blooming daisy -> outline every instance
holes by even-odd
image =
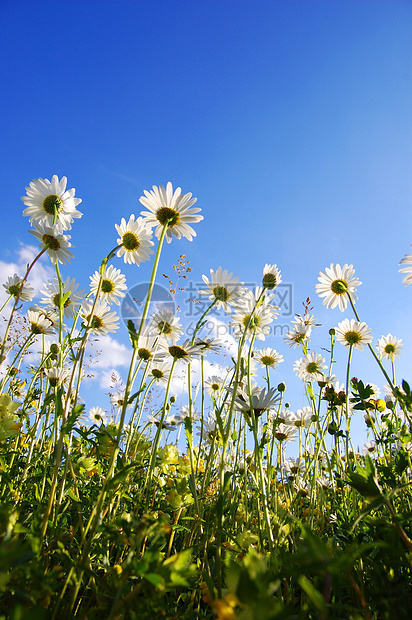
[[[224,383],[224,379],[216,375],[211,375],[205,382],[205,388],[208,394],[214,398],[217,398],[220,394],[222,390]]]
[[[290,426],[293,425],[294,415],[295,415],[290,409],[286,407],[281,410],[280,412],[276,411],[270,411],[268,415],[268,422],[271,426],[276,423],[278,424],[282,424]]]
[[[116,410],[121,411],[123,408],[124,404],[125,390],[118,390],[114,393],[110,394],[110,400],[111,404]],[[132,404],[128,403],[126,407],[126,408],[130,408]]]
[[[246,329],[248,340],[255,334],[257,339],[262,340],[270,333],[270,324],[273,320],[278,309],[276,306],[271,306],[267,300],[261,300],[258,306],[257,303],[260,293],[260,289],[256,288],[255,294],[249,289],[243,289],[243,296],[241,301],[235,308],[231,325],[234,331],[235,337],[241,337]]]
[[[154,335],[162,337],[165,341],[175,343],[183,333],[179,318],[175,316],[173,312],[169,310],[160,310],[152,315],[150,319],[149,329]]]
[[[407,274],[403,279],[405,286],[407,286],[412,283],[412,254],[407,254],[400,262],[399,264],[403,264],[406,265],[406,266],[399,269],[399,272]]]
[[[59,315],[54,308],[45,308],[36,304],[30,307],[29,310],[40,314],[51,323],[52,327],[56,328],[59,323]]]
[[[300,409],[293,414],[292,420],[292,424],[298,428],[309,428],[312,421],[312,411],[311,407],[307,406]]]
[[[63,368],[53,367],[45,370],[45,373],[49,381],[51,387],[57,387],[63,384],[67,380],[70,375],[71,370],[68,368]]]
[[[109,304],[115,303],[116,305],[120,305],[119,298],[124,298],[126,293],[122,292],[127,290],[126,282],[126,278],[124,274],[122,274],[120,269],[117,269],[110,265],[105,272],[100,291],[100,295],[104,301],[105,301]],[[92,277],[90,275],[90,288],[92,293],[96,293],[100,282],[101,275],[97,270]]]
[[[216,417],[212,414],[206,419],[203,422],[196,435],[200,436],[204,444],[211,446],[214,442],[219,441],[220,435],[217,423]]]
[[[249,395],[248,391],[243,389],[239,389],[235,401],[235,405],[239,411],[243,411],[249,419],[251,412],[251,405],[256,418],[262,415],[264,412],[274,408],[278,402],[280,397],[274,388],[266,389],[255,385],[251,390],[251,394]]]
[[[44,285],[45,289],[40,292],[47,296],[40,301],[45,305],[55,311],[59,312],[61,300],[64,299],[63,306],[63,313],[66,318],[70,318],[80,305],[83,298],[83,290],[76,292],[79,285],[74,281],[76,280],[69,277],[62,283],[62,289],[60,294],[60,286],[59,281],[55,276],[52,283],[51,281]]]
[[[285,342],[289,344],[289,347],[295,347],[307,344],[309,340],[311,333],[312,327],[303,323],[298,323],[292,326],[292,330],[288,331],[284,339]]]
[[[51,261],[55,266],[58,262],[64,264],[71,261],[69,260],[74,256],[67,248],[72,247],[72,245],[69,241],[71,235],[62,235],[57,233],[55,229],[48,226],[42,223],[34,223],[35,230],[28,231],[35,236],[41,242],[40,249],[46,249]]]
[[[324,270],[326,273],[321,272],[318,278],[319,282],[316,286],[316,291],[319,296],[324,298],[322,303],[328,308],[335,308],[338,304],[341,311],[346,310],[349,294],[353,302],[357,297],[355,294],[356,287],[362,283],[354,275],[355,272],[353,266],[345,264],[342,268],[339,264],[332,264]]]
[[[167,344],[163,344],[162,346],[176,362],[184,362],[188,363],[192,362],[194,358],[201,357],[204,353],[204,349],[196,345],[191,345],[190,341],[188,338],[184,343],[180,345],[174,344],[167,346]]]
[[[298,429],[295,426],[287,425],[281,423],[275,430],[274,435],[277,440],[281,442],[287,443],[291,441],[295,438],[298,433]]]
[[[325,360],[320,353],[313,352],[295,362],[294,366],[294,370],[298,377],[307,382],[322,380],[324,376],[323,370],[326,368]]]
[[[364,445],[362,449],[362,454],[365,456],[367,454],[373,453],[377,451],[377,446],[375,441],[374,440],[372,441],[367,441]]]
[[[27,317],[30,324],[30,330],[32,334],[39,335],[54,335],[54,330],[52,326],[52,322],[41,312],[35,310],[29,309],[27,313]]]
[[[301,457],[295,458],[297,459],[291,457],[285,462],[284,467],[286,476],[291,479],[298,475],[303,475],[306,470],[306,466],[304,461]]]
[[[377,344],[378,354],[381,359],[386,358],[390,360],[394,357],[399,357],[403,346],[402,343],[402,339],[395,337],[390,334],[386,336],[382,336],[379,340]]]
[[[265,348],[255,352],[255,358],[262,368],[272,368],[274,369],[284,360],[283,355],[279,354],[275,349],[269,348]]]
[[[142,205],[149,209],[149,212],[144,211],[140,214],[145,218],[147,225],[151,228],[156,227],[155,232],[156,237],[159,239],[164,226],[167,222],[166,239],[169,244],[172,239],[173,234],[178,240],[183,236],[191,242],[196,233],[190,225],[196,223],[202,220],[203,216],[197,214],[202,210],[199,208],[190,208],[198,200],[192,197],[191,192],[183,195],[179,186],[173,193],[173,187],[171,182],[167,182],[166,190],[162,185],[153,187],[151,191],[144,190],[144,195],[139,198]]]
[[[57,175],[53,175],[51,183],[48,179],[37,178],[33,180],[26,189],[26,195],[21,198],[26,207],[23,212],[23,216],[28,216],[31,224],[37,222],[49,227],[53,226],[56,233],[60,234],[65,230],[71,229],[71,224],[74,218],[80,218],[83,214],[75,208],[82,200],[75,197],[75,188],[66,190],[67,178],[63,176],[60,182]]]
[[[97,335],[105,335],[110,332],[115,332],[118,328],[118,316],[115,312],[110,311],[110,307],[106,302],[98,300],[94,308],[89,328],[92,334]],[[85,327],[89,322],[91,313],[94,302],[91,300],[85,300],[82,307],[81,315],[85,321]]]
[[[262,286],[266,289],[271,290],[275,288],[282,282],[281,273],[275,263],[274,265],[266,264],[263,270],[263,275]]]
[[[141,360],[148,361],[152,360],[155,355],[157,360],[163,359],[165,353],[156,351],[157,345],[157,336],[146,329],[143,329],[139,336],[138,345],[138,356]]]
[[[241,296],[243,283],[238,281],[239,277],[233,277],[233,272],[229,273],[220,266],[215,273],[214,269],[210,269],[210,279],[206,276],[202,274],[202,278],[208,289],[199,290],[200,294],[209,296],[209,300],[215,303],[217,309],[223,308],[226,313],[231,313],[230,305],[236,304],[239,300]]]
[[[170,374],[171,367],[169,362],[160,362],[153,360],[149,370],[149,375],[151,375],[154,380],[156,384],[167,384]]]
[[[32,301],[34,294],[34,289],[30,285],[26,283],[21,287],[23,279],[16,274],[12,275],[14,276],[9,276],[6,282],[3,286],[8,294],[9,295],[14,297],[18,296],[20,301]]]
[[[106,425],[108,421],[108,416],[104,409],[100,407],[92,407],[89,411],[89,419],[92,423],[97,425],[100,424]]]
[[[202,347],[205,351],[210,352],[218,353],[223,345],[223,344],[220,340],[206,337],[207,338],[202,338],[196,339],[195,344]]]
[[[363,346],[371,343],[373,338],[371,333],[371,329],[367,327],[366,323],[357,321],[353,319],[346,319],[337,325],[336,332],[336,339],[347,348],[351,346],[359,350],[363,350]]]
[[[118,257],[123,256],[125,263],[138,265],[142,262],[149,260],[150,256],[154,252],[151,248],[154,244],[151,239],[152,233],[149,227],[145,223],[141,217],[138,217],[136,221],[133,213],[129,219],[128,224],[123,217],[120,225],[115,225],[119,237],[116,242],[121,246],[117,252]]]

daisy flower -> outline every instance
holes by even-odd
[[[198,208],[190,208],[198,200],[192,197],[191,192],[183,195],[179,186],[173,193],[173,187],[171,182],[167,182],[166,190],[162,185],[153,187],[151,192],[144,190],[144,195],[139,198],[142,205],[149,209],[149,212],[144,211],[140,214],[145,218],[147,225],[151,228],[156,227],[155,232],[156,237],[159,239],[164,226],[167,222],[166,238],[168,243],[170,243],[173,235],[178,239],[184,237],[190,241],[197,234],[189,224],[197,223],[202,220],[203,216],[197,214],[202,210]]]
[[[193,361],[193,359],[200,357],[204,354],[204,349],[196,345],[191,345],[190,341],[188,338],[182,345],[173,344],[170,346],[162,345],[168,352],[171,357],[177,362],[184,362],[189,363]]]
[[[406,266],[399,269],[399,272],[407,274],[403,279],[405,286],[407,286],[412,283],[412,254],[407,254],[400,262],[399,264],[403,264],[406,265]]]
[[[285,342],[288,343],[289,347],[295,347],[307,344],[310,338],[312,327],[309,325],[302,323],[296,323],[287,333],[284,339]]]
[[[69,241],[71,235],[64,235],[58,234],[54,228],[51,228],[42,223],[34,223],[35,230],[31,230],[28,232],[32,234],[41,242],[40,249],[46,249],[51,261],[53,265],[60,263],[64,264],[71,261],[69,260],[74,256],[67,248],[72,247],[72,245]]]
[[[152,315],[150,319],[149,330],[155,335],[161,337],[168,342],[175,343],[183,333],[179,318],[175,316],[173,312],[169,310],[160,310]]]
[[[218,309],[222,308],[227,313],[231,313],[230,305],[235,305],[239,301],[242,294],[242,289],[243,283],[238,281],[239,277],[233,277],[233,272],[229,273],[220,266],[215,273],[214,269],[210,269],[210,279],[206,276],[202,274],[202,278],[208,289],[199,290],[199,293],[203,295],[208,295],[211,302],[215,302],[215,307]]]
[[[247,390],[239,389],[235,401],[235,405],[239,411],[241,411],[249,417],[251,413],[251,406],[252,406],[255,418],[261,416],[264,412],[274,408],[278,402],[280,397],[274,388],[267,390],[264,388],[255,386],[252,387],[250,396]]]
[[[321,380],[325,377],[323,371],[326,367],[325,360],[320,353],[313,352],[295,362],[294,366],[294,370],[298,377],[307,382]]]
[[[362,449],[362,454],[364,455],[373,453],[377,451],[377,446],[375,441],[374,440],[372,441],[367,441]]]
[[[60,286],[59,281],[55,276],[52,283],[51,281],[44,285],[45,289],[40,292],[47,296],[40,301],[53,310],[58,312],[60,308],[61,299],[68,295],[63,304],[63,313],[66,318],[70,318],[80,305],[83,298],[84,291],[83,290],[76,292],[79,286],[74,279],[67,278],[62,284],[62,290],[60,295]]]
[[[19,296],[19,300],[24,301],[31,301],[34,296],[34,290],[29,284],[25,283],[22,288],[22,283],[23,279],[16,274],[12,275],[14,276],[9,276],[6,282],[3,286],[5,289],[8,295],[15,297]]]
[[[59,315],[54,308],[45,308],[36,304],[31,306],[28,310],[41,314],[43,318],[48,320],[52,326],[56,328],[59,323]]]
[[[269,348],[265,348],[255,352],[255,358],[262,368],[272,368],[274,369],[284,360],[283,355],[279,354],[275,349]]]
[[[266,289],[272,290],[278,286],[282,282],[281,273],[275,263],[274,265],[266,264],[263,270],[263,275],[262,286]]]
[[[205,388],[207,393],[213,398],[217,398],[221,392],[224,384],[224,379],[216,375],[211,375],[205,382]]]
[[[239,338],[243,335],[244,331],[247,330],[247,336],[249,340],[255,333],[257,339],[262,340],[270,333],[270,324],[273,320],[278,309],[276,306],[270,306],[267,300],[261,300],[260,305],[256,305],[261,290],[257,287],[255,294],[249,289],[243,289],[243,296],[241,301],[235,308],[231,325],[234,331],[235,336]]]
[[[285,473],[288,478],[292,478],[298,475],[303,475],[306,470],[306,466],[304,461],[301,457],[295,458],[297,459],[291,457],[285,462],[284,467]]]
[[[150,228],[148,228],[142,218],[140,217],[135,220],[135,215],[132,213],[127,224],[123,217],[120,225],[115,225],[119,237],[116,242],[121,246],[117,253],[118,258],[123,256],[125,263],[138,265],[142,262],[149,260],[151,254],[155,253],[151,248],[154,244],[151,239],[152,235]]]
[[[367,327],[366,323],[357,321],[353,319],[346,319],[337,325],[336,332],[336,339],[347,348],[351,346],[359,350],[363,350],[363,346],[372,343],[372,338],[371,329]]]
[[[403,346],[402,343],[402,339],[395,337],[390,334],[386,336],[382,336],[379,340],[377,344],[377,348],[380,359],[386,358],[390,360],[394,357],[399,357]]]
[[[97,335],[105,335],[110,332],[115,332],[118,328],[118,324],[117,322],[119,318],[115,312],[110,311],[110,307],[106,302],[98,300],[94,308],[89,328],[92,334]],[[85,327],[89,322],[92,307],[94,302],[91,300],[85,300],[82,307],[81,315],[84,319]]]
[[[112,406],[119,411],[121,411],[123,407],[124,404],[125,390],[118,390],[114,393],[110,394],[110,401]],[[130,403],[125,407],[130,409],[131,405],[131,404]]]
[[[307,406],[300,409],[293,414],[292,419],[292,424],[298,428],[307,428],[311,425],[312,419],[312,411],[311,407]]]
[[[110,265],[107,269],[104,275],[101,286],[100,295],[104,301],[105,301],[109,304],[115,303],[116,305],[120,305],[119,299],[125,297],[125,293],[123,291],[127,290],[125,275],[121,273],[121,270]],[[90,286],[91,292],[95,294],[99,286],[101,275],[97,270],[92,277],[90,275]]]
[[[210,352],[218,353],[223,345],[223,344],[220,340],[212,338],[209,338],[205,337],[207,338],[196,339],[195,344],[199,346],[203,347],[204,350]]]
[[[277,440],[281,442],[287,443],[293,440],[298,434],[298,430],[295,426],[287,425],[281,423],[275,430],[274,435]]]
[[[31,224],[35,222],[42,224],[49,227],[54,227],[55,232],[60,234],[65,230],[71,229],[71,224],[74,218],[80,218],[83,214],[75,208],[82,200],[75,197],[75,188],[66,190],[67,178],[63,176],[60,182],[57,175],[53,175],[51,183],[48,179],[38,178],[33,180],[26,189],[26,195],[21,198],[26,207],[23,212],[23,216],[28,216]]]
[[[89,411],[89,419],[93,424],[97,425],[101,424],[106,425],[108,421],[108,416],[104,409],[100,407],[92,407]]]
[[[27,317],[30,324],[30,330],[32,334],[39,335],[54,335],[54,330],[52,326],[52,322],[41,312],[29,309],[27,313]]]
[[[143,329],[139,337],[138,344],[138,357],[144,361],[148,361],[152,360],[155,355],[157,359],[163,359],[165,353],[156,351],[157,343],[157,335],[150,333],[147,329]]]
[[[57,387],[61,385],[68,380],[69,375],[70,377],[71,370],[68,368],[63,368],[53,367],[45,370],[45,373],[49,381],[51,387]]]
[[[154,380],[156,384],[161,384],[166,385],[168,381],[170,374],[171,367],[169,362],[160,362],[153,360],[149,370],[149,375],[151,375]]]
[[[280,412],[276,411],[270,411],[268,415],[268,422],[271,426],[275,423],[282,424],[289,426],[293,425],[294,416],[295,414],[288,408],[283,408]]]
[[[319,284],[316,285],[316,291],[319,296],[324,298],[322,303],[328,308],[335,308],[338,304],[341,311],[346,310],[349,294],[353,302],[358,298],[355,294],[356,287],[362,283],[354,275],[355,272],[353,266],[345,264],[342,268],[339,264],[335,265],[331,264],[330,267],[325,269],[325,273],[319,271]]]
[[[202,425],[197,433],[198,436],[200,436],[204,444],[211,446],[214,442],[219,441],[220,435],[218,427],[216,418],[211,414],[208,419],[204,420]]]

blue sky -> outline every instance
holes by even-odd
[[[410,379],[412,334],[410,315],[412,289],[404,287],[397,265],[412,243],[411,177],[412,149],[412,4],[408,1],[354,0],[192,1],[2,1],[0,6],[1,30],[1,139],[0,170],[3,222],[0,232],[2,271],[7,263],[18,263],[18,254],[34,239],[27,234],[28,222],[21,217],[24,188],[33,178],[65,175],[83,201],[79,208],[85,214],[71,229],[75,258],[63,273],[76,278],[84,289],[103,256],[116,244],[115,223],[142,209],[138,200],[144,190],[169,181],[196,196],[205,220],[197,225],[195,241],[175,241],[163,251],[161,271],[169,273],[181,253],[189,257],[194,281],[221,265],[245,281],[259,283],[264,263],[278,263],[285,282],[293,284],[295,312],[301,312],[301,302],[310,295],[320,327],[314,341],[314,351],[327,345],[327,331],[351,313],[325,310],[315,292],[318,273],[331,263],[352,263],[361,282],[357,307],[361,317],[373,330],[374,342],[389,332],[404,339],[405,351],[399,363],[399,375]],[[367,351],[354,357],[354,372],[380,385],[384,384]],[[275,338],[264,346],[274,346],[287,358],[277,377],[293,386],[292,364],[299,355]],[[124,269],[130,287],[147,279],[151,265]],[[114,336],[123,348],[128,343],[124,329]],[[347,352],[339,352],[343,365]],[[120,258],[114,266],[124,268]]]

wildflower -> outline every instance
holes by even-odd
[[[120,225],[115,225],[119,237],[116,242],[121,246],[117,253],[118,258],[123,256],[125,263],[138,265],[142,262],[149,260],[150,256],[154,252],[150,247],[154,245],[151,239],[152,235],[150,228],[148,228],[141,217],[135,219],[135,215],[132,213],[127,224],[123,217]]]
[[[149,414],[147,417],[147,420],[149,424],[153,424],[158,427],[160,427],[160,425],[163,430],[169,430],[167,431],[176,430],[177,426],[177,425],[172,419],[168,421],[166,420],[161,421],[161,419]]]
[[[108,304],[115,303],[116,305],[120,305],[119,299],[125,297],[125,293],[123,291],[127,291],[126,281],[126,277],[121,273],[120,269],[116,269],[111,264],[107,269],[104,275],[101,286],[100,295]],[[96,271],[93,276],[90,276],[90,286],[91,292],[95,294],[98,288],[101,277],[100,273]]]
[[[30,323],[30,330],[32,334],[39,335],[41,334],[46,335],[53,335],[54,331],[52,327],[52,321],[45,317],[43,313],[33,310],[28,310],[27,315],[28,320]]]
[[[233,272],[230,273],[226,270],[223,271],[220,265],[216,272],[212,269],[210,269],[210,279],[206,276],[202,274],[202,278],[208,289],[198,291],[203,295],[209,295],[209,300],[215,303],[217,309],[223,308],[226,313],[231,313],[231,305],[237,304],[241,296],[243,283],[238,281],[239,277],[233,277]]]
[[[182,345],[172,344],[171,346],[163,345],[165,349],[169,352],[170,356],[177,362],[184,362],[189,363],[193,361],[193,359],[202,356],[204,353],[204,349],[197,345],[191,345],[188,338]]]
[[[295,415],[290,409],[286,407],[281,410],[280,412],[276,411],[270,411],[268,415],[268,422],[271,426],[276,423],[291,426],[293,425],[294,415]]]
[[[355,272],[352,265],[345,264],[342,268],[339,264],[335,265],[331,264],[330,267],[325,269],[326,273],[320,272],[319,279],[319,284],[316,285],[316,292],[320,297],[324,297],[323,304],[328,308],[335,308],[338,304],[341,311],[346,310],[349,294],[353,302],[357,297],[355,294],[356,287],[362,283],[354,275]]]
[[[54,266],[58,263],[64,264],[71,261],[69,260],[74,256],[67,248],[72,247],[72,245],[69,241],[71,235],[66,235],[58,234],[55,229],[48,226],[42,223],[34,223],[35,230],[28,231],[35,236],[41,242],[40,249],[46,249],[52,263]]]
[[[26,195],[21,198],[26,207],[23,212],[23,216],[28,216],[30,223],[37,222],[45,225],[49,227],[53,227],[56,233],[60,234],[65,230],[71,229],[71,224],[74,218],[79,218],[83,215],[76,208],[82,199],[75,198],[75,189],[66,190],[67,180],[65,176],[59,181],[58,176],[54,174],[51,182],[47,179],[39,178],[32,181],[26,189]]]
[[[407,286],[412,283],[412,254],[408,254],[400,261],[399,265],[400,264],[408,265],[399,269],[399,272],[407,274],[403,279],[403,283]]]
[[[250,289],[243,289],[243,298],[235,308],[231,325],[234,330],[235,337],[241,337],[246,329],[248,340],[255,334],[257,339],[262,340],[271,332],[269,326],[279,309],[277,306],[270,306],[268,299],[260,299],[259,305],[256,304],[260,296],[260,289],[256,288],[255,295]]]
[[[67,278],[62,284],[60,293],[60,286],[59,281],[55,276],[52,283],[51,281],[44,285],[45,289],[40,292],[47,296],[40,301],[44,304],[55,311],[59,311],[61,302],[63,301],[63,315],[67,318],[71,317],[80,305],[82,300],[84,291],[83,290],[76,292],[79,286],[74,279]]]
[[[290,458],[285,462],[284,467],[286,476],[290,479],[296,476],[304,474],[306,470],[306,466],[302,458],[298,457],[299,458]]]
[[[276,429],[274,433],[276,439],[281,442],[287,443],[293,440],[296,436],[298,432],[297,427],[288,425],[281,423]]]
[[[56,328],[59,323],[59,316],[58,312],[54,309],[50,308],[45,308],[34,303],[29,309],[31,311],[41,313],[42,317],[46,319],[50,322],[52,326]]]
[[[402,343],[402,339],[397,338],[389,334],[386,336],[382,336],[379,340],[377,344],[377,348],[380,359],[386,358],[391,360],[395,357],[399,357],[403,346]]]
[[[167,384],[170,374],[170,370],[171,368],[169,363],[165,362],[160,362],[152,359],[152,363],[150,367],[149,373],[154,380],[156,384]]]
[[[10,437],[14,437],[18,435],[22,425],[18,417],[15,413],[19,406],[19,403],[14,402],[8,394],[0,394],[0,442]]]
[[[34,289],[30,285],[26,283],[22,286],[22,279],[16,273],[12,276],[8,277],[7,281],[3,285],[8,295],[15,297],[19,296],[19,300],[24,301],[32,301],[34,294]]]
[[[303,323],[298,323],[293,326],[292,330],[288,331],[284,339],[285,342],[289,344],[289,347],[294,347],[302,345],[306,345],[310,337],[312,327]]]
[[[110,332],[115,332],[118,328],[118,316],[115,312],[110,311],[110,307],[106,302],[98,300],[95,305],[93,311],[93,315],[90,320],[91,313],[94,302],[91,300],[85,300],[83,304],[81,314],[85,321],[85,326],[90,323],[89,329],[93,335],[105,335]]]
[[[324,475],[320,475],[316,480],[317,484],[324,490],[326,490],[332,487],[333,487],[333,480],[329,478]]]
[[[238,410],[242,411],[249,418],[251,414],[251,405],[252,407],[255,418],[261,416],[264,412],[274,408],[279,400],[279,396],[274,388],[267,390],[265,388],[254,386],[251,390],[250,396],[247,390],[239,389],[235,400],[235,404]]]
[[[377,448],[376,442],[374,441],[367,441],[364,445],[363,449],[362,450],[362,454],[364,455],[376,452]]]
[[[179,186],[173,193],[173,187],[171,182],[167,182],[166,190],[162,185],[153,187],[151,192],[144,190],[144,195],[139,198],[142,205],[149,209],[149,212],[143,211],[141,214],[150,228],[156,227],[155,232],[156,237],[159,239],[164,226],[167,222],[166,239],[169,244],[172,239],[173,234],[178,240],[183,236],[191,242],[196,233],[189,224],[200,222],[204,217],[198,214],[201,209],[197,208],[189,208],[198,200],[192,197],[191,192],[183,195]]]
[[[312,411],[311,407],[307,406],[300,409],[293,414],[292,419],[292,424],[298,428],[307,428],[311,425],[312,419]]]
[[[106,425],[108,421],[108,416],[104,409],[101,407],[96,406],[98,407],[92,407],[89,411],[89,419],[92,423],[97,425],[101,424]]]
[[[372,338],[371,329],[367,327],[366,323],[357,321],[353,319],[344,319],[338,326],[336,329],[336,339],[347,348],[351,346],[359,350],[363,350],[363,346],[372,343]]]
[[[124,404],[125,390],[118,390],[114,393],[110,394],[110,401],[112,406],[120,412],[123,408]],[[126,408],[130,408],[131,406],[132,405],[128,403]]]
[[[211,446],[214,442],[219,441],[220,436],[216,418],[212,413],[205,421],[204,419],[202,425],[197,433],[197,435],[201,437],[202,440],[206,445]]]
[[[271,290],[275,288],[280,284],[282,280],[280,271],[274,263],[274,265],[266,264],[263,270],[263,277],[262,284],[263,288]]]
[[[160,310],[154,313],[150,318],[149,331],[158,336],[160,336],[167,342],[175,343],[183,333],[179,318],[175,316],[173,312],[169,310]]]
[[[313,352],[295,362],[294,370],[298,377],[307,382],[321,380],[324,378],[324,374],[323,369],[326,368],[325,359],[318,353]]]
[[[223,345],[223,344],[220,340],[211,338],[203,338],[201,339],[196,339],[195,344],[199,346],[203,347],[204,351],[218,353]]]
[[[66,382],[71,372],[69,368],[63,368],[53,367],[45,370],[45,373],[49,381],[51,387],[57,387],[61,385]]]
[[[214,398],[217,398],[220,394],[222,390],[224,383],[223,378],[216,375],[212,375],[205,382],[205,388],[208,394]]]
[[[274,369],[284,360],[283,355],[279,354],[275,349],[269,348],[265,348],[259,351],[256,351],[255,356],[256,359],[262,368],[272,368]]]

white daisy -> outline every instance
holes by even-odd
[[[14,276],[9,276],[6,282],[3,286],[8,294],[9,295],[14,297],[18,296],[20,301],[31,301],[34,296],[34,289],[30,285],[26,283],[21,287],[23,279],[16,274],[12,275]]]
[[[279,310],[276,306],[272,306],[268,303],[268,299],[261,299],[258,306],[257,303],[261,290],[257,286],[255,294],[249,289],[243,289],[243,296],[241,301],[236,307],[233,314],[231,325],[234,331],[235,336],[240,338],[247,329],[247,338],[250,339],[255,332],[257,339],[262,340],[270,333],[270,324],[275,316],[277,311]]]
[[[33,180],[26,189],[26,194],[21,199],[27,207],[23,212],[23,216],[28,216],[31,224],[37,222],[49,227],[53,227],[56,233],[61,234],[63,231],[71,229],[71,224],[74,218],[80,218],[83,214],[75,208],[82,200],[75,197],[75,189],[66,190],[67,178],[63,176],[60,182],[57,175],[53,175],[51,183],[48,179],[37,178]]]
[[[208,295],[211,302],[215,301],[215,305],[217,309],[223,308],[226,313],[230,313],[231,311],[230,305],[235,305],[239,300],[242,294],[242,289],[243,283],[238,281],[239,277],[233,277],[233,272],[229,273],[220,266],[215,273],[214,269],[210,269],[210,279],[206,276],[202,274],[202,278],[208,289],[199,290],[199,293],[203,295]]]
[[[203,443],[210,446],[215,442],[221,440],[216,418],[211,414],[208,419],[204,420],[202,425],[197,433],[197,435],[201,437]]]
[[[311,407],[307,406],[299,410],[294,413],[292,418],[293,422],[291,423],[298,428],[307,428],[311,425],[312,419],[312,411]]]
[[[243,412],[249,420],[251,412],[251,408],[252,406],[255,418],[259,417],[266,411],[273,409],[281,398],[274,388],[267,390],[265,388],[254,386],[251,391],[250,396],[247,390],[241,389],[238,390],[235,401],[235,405],[238,410]]]
[[[110,306],[106,302],[98,300],[94,308],[92,318],[90,324],[90,332],[95,335],[105,335],[110,332],[115,332],[119,326],[117,322],[119,319],[118,315],[114,312],[110,310]],[[87,325],[89,321],[92,308],[94,302],[91,300],[85,300],[82,307],[81,315],[84,319],[84,324]]]
[[[124,404],[125,390],[118,390],[114,393],[110,394],[110,401],[112,406],[120,412],[123,408]],[[132,406],[129,402],[126,408],[130,408]]]
[[[157,336],[161,336],[165,341],[175,343],[183,333],[179,318],[175,316],[173,312],[169,310],[160,310],[152,315],[150,319],[149,330],[152,333]]]
[[[164,352],[159,352],[157,349],[158,344],[157,341],[158,339],[156,335],[150,332],[146,329],[143,329],[139,336],[138,345],[138,356],[141,360],[148,361],[152,360],[155,356],[156,360],[160,360],[164,358]]]
[[[407,274],[403,279],[405,286],[407,286],[412,283],[412,254],[407,254],[400,262],[399,264],[403,264],[406,265],[406,266],[399,269],[399,272]]]
[[[156,227],[155,232],[156,237],[159,239],[164,226],[167,222],[166,238],[168,243],[170,243],[173,235],[179,240],[182,236],[191,241],[196,234],[190,224],[196,223],[202,220],[203,216],[197,214],[202,210],[198,208],[190,208],[198,200],[192,197],[191,192],[183,195],[179,186],[173,193],[173,187],[171,182],[167,182],[166,190],[162,185],[153,187],[151,192],[144,190],[144,196],[140,197],[140,201],[145,207],[149,209],[149,212],[144,211],[140,214],[145,218],[146,222],[151,228]]]
[[[291,457],[285,462],[284,467],[286,476],[291,479],[298,475],[302,475],[306,472],[306,467],[305,463],[303,459],[299,457],[295,459]]]
[[[69,277],[62,283],[62,290],[60,295],[60,288],[59,281],[55,276],[52,283],[51,281],[44,285],[45,289],[40,292],[47,296],[40,301],[45,305],[58,313],[60,306],[61,300],[64,299],[63,306],[63,310],[65,318],[70,318],[80,305],[83,298],[84,291],[83,290],[76,292],[79,285],[74,281],[76,280]]]
[[[342,268],[339,264],[332,264],[325,269],[325,273],[321,272],[318,278],[319,282],[316,286],[316,291],[319,296],[324,298],[322,303],[328,308],[335,308],[338,304],[341,311],[346,309],[348,301],[348,293],[353,301],[356,301],[355,289],[362,283],[354,275],[355,271],[352,265],[345,264]]]
[[[272,265],[266,264],[263,270],[263,275],[262,286],[267,289],[272,290],[278,286],[282,282],[281,273],[276,264]]]
[[[223,378],[216,375],[212,375],[205,382],[205,388],[207,393],[211,396],[216,399],[220,394],[222,390],[224,383]]]
[[[367,327],[366,323],[357,321],[353,319],[346,319],[337,325],[336,332],[336,339],[347,348],[351,346],[359,350],[363,350],[363,346],[371,343],[373,338],[371,333],[371,329]]]
[[[254,356],[256,360],[262,368],[271,368],[275,369],[284,360],[283,355],[279,354],[275,349],[269,348],[265,348],[255,352]]]
[[[101,424],[106,425],[108,421],[108,416],[104,409],[101,407],[92,407],[89,411],[89,419],[93,424],[97,425]]]
[[[56,265],[58,262],[64,264],[71,261],[69,260],[74,256],[67,248],[72,247],[72,245],[69,241],[71,235],[64,235],[58,234],[55,230],[42,223],[33,223],[35,230],[28,231],[35,236],[41,242],[40,249],[47,249],[47,252],[53,265]]]
[[[170,374],[171,367],[169,362],[160,362],[152,359],[152,363],[149,370],[149,374],[154,378],[156,384],[162,384],[166,385],[168,381]]]
[[[386,336],[382,336],[379,340],[377,344],[377,348],[380,359],[386,358],[390,360],[395,357],[399,357],[403,346],[402,343],[402,339],[395,337],[390,334]]]
[[[125,275],[121,273],[121,270],[110,265],[105,272],[101,286],[100,295],[104,301],[105,301],[109,304],[115,303],[116,305],[120,305],[119,299],[125,297],[125,293],[123,291],[127,291],[126,279]],[[101,275],[97,270],[92,277],[90,275],[90,286],[91,292],[95,294],[99,286]]]
[[[49,381],[51,387],[57,387],[61,385],[68,380],[69,375],[70,377],[71,370],[68,368],[63,368],[54,367],[45,369],[45,373]]]
[[[303,323],[296,323],[287,333],[284,339],[285,342],[288,343],[289,347],[295,347],[303,345],[307,345],[310,338],[312,327]]]
[[[281,442],[287,443],[291,441],[296,437],[298,433],[298,429],[294,426],[287,425],[280,423],[275,430],[274,435],[277,440]]]
[[[58,312],[52,308],[45,308],[36,304],[31,306],[29,310],[40,314],[51,323],[52,327],[56,328],[58,326],[60,319]]]
[[[323,371],[326,367],[325,360],[320,353],[313,352],[295,362],[294,366],[294,370],[298,377],[307,382],[321,380],[325,377]]]
[[[123,256],[125,263],[138,265],[142,262],[149,260],[150,255],[154,253],[151,248],[154,244],[151,238],[153,233],[140,216],[135,222],[135,215],[132,213],[127,224],[123,217],[120,225],[115,225],[119,237],[116,242],[121,246],[117,253],[118,258]]]
[[[283,424],[289,426],[293,425],[294,415],[291,409],[286,407],[279,412],[274,410],[271,410],[268,415],[268,422],[271,426],[276,423],[279,424]]]
[[[204,354],[204,349],[196,345],[191,345],[190,341],[188,338],[184,343],[180,345],[174,344],[167,346],[167,344],[162,344],[162,346],[176,362],[184,362],[189,363],[193,361],[193,359],[200,357]]]
[[[54,330],[52,326],[52,322],[44,316],[44,313],[29,309],[27,313],[27,317],[30,324],[30,330],[32,334],[39,335],[54,335]]]

